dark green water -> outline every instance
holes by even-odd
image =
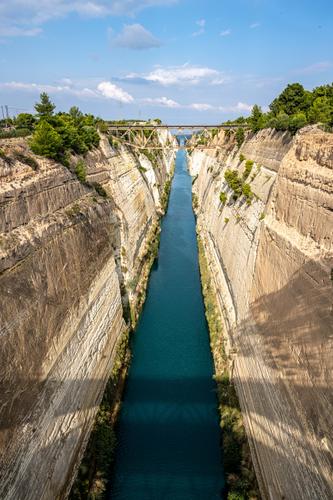
[[[178,151],[175,175],[171,192],[168,212],[162,223],[161,241],[158,261],[151,273],[147,298],[141,318],[133,339],[132,348],[133,358],[126,387],[117,433],[118,437],[118,446],[111,487],[111,500],[203,500],[220,499],[224,481],[221,463],[220,440],[213,368],[200,282],[194,217],[191,204],[191,179],[187,171],[187,160],[185,151]]]

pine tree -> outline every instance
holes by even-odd
[[[49,97],[47,93],[44,92],[40,94],[40,102],[35,104],[35,109],[40,117],[46,118],[52,116],[54,110],[56,106],[52,102]]]

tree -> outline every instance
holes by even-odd
[[[254,105],[252,109],[252,112],[250,117],[249,120],[251,128],[252,131],[255,132],[259,131],[262,127],[263,123],[263,114],[260,106],[256,105]]]
[[[326,96],[317,97],[314,101],[308,113],[308,118],[311,123],[330,123],[333,119],[333,98],[331,103],[331,100]]]
[[[305,114],[301,112],[299,112],[290,117],[290,120],[288,128],[292,133],[296,133],[300,128],[304,127],[307,123],[307,118]]]
[[[54,159],[58,159],[61,154],[63,150],[63,145],[61,137],[58,133],[46,120],[42,120],[37,125],[34,133],[30,143],[30,147],[34,153],[43,156]]]
[[[294,114],[298,112],[305,111],[309,108],[311,100],[311,93],[305,90],[303,86],[297,82],[293,84],[289,84],[283,91],[270,105],[271,110],[275,116],[282,112],[288,115]]]
[[[83,114],[77,106],[72,106],[69,111],[69,114],[76,124],[80,122],[83,116]]]
[[[40,118],[47,118],[53,115],[54,110],[56,106],[52,103],[47,93],[44,92],[40,94],[40,102],[35,104],[35,109],[37,112]]]
[[[22,113],[18,114],[15,120],[16,129],[17,128],[26,128],[30,130],[32,130],[36,121],[35,117],[31,114],[27,113]]]

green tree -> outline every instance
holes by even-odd
[[[293,84],[289,84],[283,91],[270,105],[271,110],[275,116],[282,112],[288,115],[294,114],[298,112],[305,111],[309,108],[311,100],[311,93],[305,90],[303,86],[297,82]]]
[[[262,127],[263,123],[263,114],[260,106],[256,105],[254,105],[252,109],[251,115],[249,119],[250,126],[252,131],[255,132],[259,131]]]
[[[288,129],[293,133],[296,133],[300,128],[304,127],[307,123],[307,118],[305,114],[301,112],[299,112],[290,117]]]
[[[27,113],[22,113],[18,114],[15,120],[15,124],[16,128],[25,128],[31,130],[32,130],[36,122],[36,118],[31,114]]]
[[[241,127],[237,129],[236,134],[236,139],[238,147],[239,148],[240,148],[244,141],[245,137],[244,129]]]
[[[35,129],[33,136],[30,142],[30,146],[33,152],[39,155],[54,159],[58,159],[61,154],[63,150],[63,143],[61,137],[57,131],[46,121],[42,119],[38,124]]]
[[[308,116],[310,123],[331,123],[333,120],[333,98],[332,101],[326,96],[322,96],[316,98],[308,112]]]
[[[55,106],[51,101],[47,93],[44,92],[40,94],[40,102],[35,104],[35,109],[37,112],[40,118],[47,118],[53,115],[54,110]]]

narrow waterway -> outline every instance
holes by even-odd
[[[159,257],[151,273],[147,298],[137,330],[133,337],[132,348],[133,358],[126,387],[117,431],[118,445],[111,487],[111,500],[205,500],[220,499],[224,481],[221,463],[220,436],[212,361],[200,282],[194,216],[191,204],[191,178],[187,171],[187,159],[185,151],[179,151],[177,155],[175,175],[171,192],[168,212],[163,221]]]

